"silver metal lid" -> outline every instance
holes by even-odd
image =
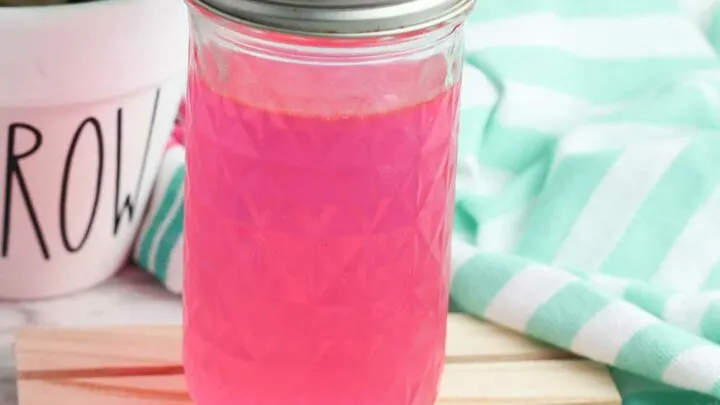
[[[407,32],[427,28],[466,14],[474,4],[474,0],[193,0],[195,4],[223,17],[256,27],[298,34],[349,37],[374,36]]]

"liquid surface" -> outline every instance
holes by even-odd
[[[431,60],[398,67],[398,77],[385,79],[368,70],[327,99],[336,98],[330,104],[302,91],[316,78],[316,93],[330,92],[332,80],[323,72],[293,68],[296,93],[283,93],[284,67],[238,55],[228,56],[221,84],[217,68],[194,66],[190,81],[187,146],[188,175],[186,194],[185,364],[189,390],[197,405],[432,405],[435,400],[444,357],[449,280],[449,245],[455,164],[457,88],[431,90],[442,86],[444,67]],[[265,71],[266,80],[248,80],[249,72]],[[415,81],[426,74],[424,87]],[[332,71],[345,77],[351,72]]]

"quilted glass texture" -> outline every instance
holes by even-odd
[[[209,40],[199,41],[197,34],[192,54],[187,117],[187,173],[185,211],[185,329],[184,358],[189,390],[197,405],[433,405],[444,360],[445,333],[449,288],[449,255],[457,134],[458,82],[447,77],[459,69],[457,57],[446,52],[367,65],[302,64],[254,55]],[[443,41],[458,42],[460,34],[454,34]]]

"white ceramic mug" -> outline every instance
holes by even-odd
[[[65,294],[92,286],[110,277],[126,261],[148,199],[185,85],[188,29],[185,5],[181,0],[98,0],[92,2],[55,6],[23,7],[0,7],[0,299],[31,299]]]

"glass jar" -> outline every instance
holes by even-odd
[[[318,15],[319,0],[314,9],[297,0],[282,6],[299,10],[273,19],[245,3],[268,6],[268,1],[242,0],[240,10],[229,6],[234,0],[212,0],[216,3],[191,2],[192,39],[188,99],[187,170],[185,212],[184,360],[189,391],[197,405],[433,405],[443,367],[449,286],[449,256],[457,141],[459,85],[462,67],[462,25],[471,3],[460,0],[432,0],[446,7],[413,19],[391,18],[377,10],[389,4],[354,0],[355,8]],[[390,8],[425,1],[409,0],[394,2]]]

